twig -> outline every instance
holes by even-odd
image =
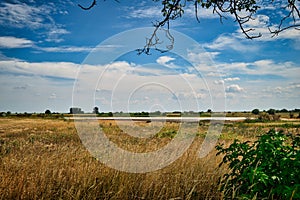
[[[78,4],[79,7],[84,10],[89,10],[94,7],[97,3],[96,0],[93,0],[92,4],[88,7],[83,7],[82,5]]]

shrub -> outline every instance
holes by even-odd
[[[258,110],[260,109],[253,109],[252,112],[252,114],[258,115],[260,111]]]
[[[156,133],[157,137],[162,138],[166,137],[170,138],[174,138],[176,136],[177,132],[176,130],[166,130],[168,131],[159,132],[157,135]]]
[[[266,112],[271,115],[275,115],[276,111],[275,109],[270,109]]]
[[[222,145],[218,145],[216,148],[218,151],[217,155],[221,154],[225,154],[220,166],[224,164],[228,164],[229,172],[224,175],[220,180],[220,189],[223,194],[225,199],[300,199],[300,135],[285,135],[282,131],[278,132],[274,130],[270,130],[267,134],[260,136],[252,145],[249,141],[243,142],[236,140],[227,148]]]
[[[273,121],[277,121],[280,120],[280,115],[272,115],[265,113],[261,113],[260,115],[259,113],[258,120],[258,121],[263,122]]]

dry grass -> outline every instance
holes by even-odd
[[[1,144],[0,151],[0,189],[1,199],[99,199],[211,199],[218,199],[219,195],[216,183],[220,173],[216,170],[217,162],[214,151],[204,159],[195,159],[197,149],[201,139],[199,138],[187,152],[179,159],[168,167],[151,173],[137,174],[122,172],[109,168],[92,157],[82,144],[76,133],[76,130],[72,122],[60,120],[32,119],[20,119],[16,118],[12,119],[0,119],[1,128],[0,131],[0,140]],[[143,139],[137,144],[132,142],[129,136],[125,134],[120,138],[120,129],[112,122],[104,122],[100,125],[104,127],[109,137],[117,142],[123,140],[130,142],[125,143],[130,146],[142,146],[147,139]],[[161,138],[153,137],[153,139],[147,142],[151,150],[155,145],[155,149],[168,142],[171,138]],[[177,127],[171,124],[170,128]]]
[[[217,181],[223,171],[217,168],[221,158],[215,156],[216,151],[212,151],[209,155],[202,159],[198,158],[197,153],[209,125],[204,123],[199,128],[198,135],[188,151],[184,155],[167,167],[154,172],[138,174],[122,172],[109,168],[91,156],[82,144],[78,136],[73,122],[61,120],[20,118],[0,118],[0,199],[220,199],[221,195],[218,191]],[[146,152],[158,149],[168,143],[171,139],[168,134],[179,129],[177,123],[169,123],[158,132],[165,137],[154,136],[137,140],[133,137],[126,134],[112,121],[104,121],[99,123],[110,139],[124,149],[133,150],[137,152]],[[224,125],[224,133],[221,137],[222,141],[231,141],[234,137],[251,138],[256,134],[260,134],[264,130],[250,125]],[[252,131],[252,134],[240,135],[235,134],[240,132],[247,133]],[[142,123],[138,126],[149,126],[149,124]]]

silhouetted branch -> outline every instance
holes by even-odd
[[[276,30],[272,30],[269,28],[270,33],[274,35],[272,37],[276,36],[280,33],[284,31],[289,29],[294,28],[297,30],[299,30],[300,24],[300,12],[297,6],[296,5],[296,0],[288,0],[288,5],[285,7],[284,8],[285,10],[289,9],[289,11],[287,15],[281,19],[280,23],[279,24],[277,29]],[[290,19],[291,18],[294,23],[294,24],[283,27],[283,25],[286,21],[286,20]],[[298,21],[299,23],[296,22]]]
[[[183,16],[187,3],[193,3],[194,7],[195,17],[198,22],[200,22],[199,14],[200,10],[199,8],[207,9],[212,8],[213,14],[217,14],[220,18],[220,22],[223,23],[223,19],[227,19],[226,16],[227,14],[233,16],[241,31],[248,39],[252,39],[261,37],[262,33],[252,34],[256,29],[249,27],[249,21],[254,20],[253,17],[256,12],[260,7],[255,0],[152,0],[156,2],[161,2],[163,7],[161,11],[163,19],[154,23],[154,30],[149,38],[146,38],[146,42],[145,46],[141,49],[137,49],[138,54],[144,53],[149,55],[151,49],[155,49],[161,52],[165,52],[171,50],[174,45],[174,39],[169,30],[170,22],[171,21]],[[300,30],[300,17],[299,4],[300,0],[287,0],[286,6],[284,7],[284,11],[289,10],[286,16],[282,18],[278,26],[278,29],[274,30],[269,29],[270,33],[274,36],[279,34],[279,33],[291,28],[295,28],[296,30]],[[163,43],[159,38],[157,34],[158,30],[163,30],[166,34],[166,38],[170,41],[170,45],[167,45],[165,51],[157,47]],[[92,4],[88,7],[84,7],[80,5],[78,5],[81,9],[86,10],[93,8],[96,4],[96,0],[93,0]],[[292,20],[294,24],[289,23]],[[272,0],[271,3],[276,3]],[[114,0],[118,2],[120,0]],[[288,23],[285,27],[283,26]]]
[[[255,35],[250,35],[249,32],[251,32],[255,30],[255,29],[250,28],[246,28],[245,25],[251,20],[253,20],[252,16],[253,16],[260,7],[258,5],[257,6],[255,1],[250,2],[237,0],[224,1],[220,0],[222,1],[212,1],[210,2],[213,7],[213,12],[218,14],[220,18],[220,22],[222,23],[222,19],[228,19],[223,15],[227,13],[233,15],[240,28],[241,32],[247,37],[245,38],[252,39],[257,38],[263,36],[259,33]],[[243,16],[240,14],[242,10],[247,11],[247,15]],[[207,3],[201,6],[203,7],[207,7]]]
[[[174,45],[174,39],[170,33],[169,28],[169,24],[171,20],[174,20],[183,15],[185,6],[187,1],[194,1],[195,16],[197,21],[200,22],[198,14],[198,3],[203,8],[207,9],[211,7],[213,8],[213,13],[217,13],[220,17],[220,21],[222,24],[222,20],[227,18],[222,14],[228,13],[234,16],[236,21],[239,25],[242,32],[248,39],[252,39],[257,38],[262,36],[260,33],[255,35],[251,35],[248,33],[255,30],[251,28],[245,28],[245,24],[251,20],[253,15],[259,7],[256,5],[255,1],[248,2],[248,4],[243,1],[239,0],[232,0],[228,1],[220,0],[209,1],[191,0],[162,0],[163,7],[162,11],[164,19],[154,24],[155,28],[150,38],[146,38],[146,44],[143,49],[138,49],[138,54],[145,53],[150,54],[151,47],[152,48],[162,52],[168,51],[172,49]],[[161,28],[166,31],[167,38],[170,40],[171,44],[167,48],[167,50],[162,50],[157,48],[157,44],[158,45],[162,43],[157,36],[157,31]],[[238,13],[243,10],[248,11],[248,15],[242,16]],[[163,28],[167,22],[168,26],[167,29],[163,29]]]
[[[150,38],[146,38],[146,44],[143,49],[137,49],[138,54],[140,54],[144,53],[149,55],[150,53],[151,48],[152,48],[159,51],[163,53],[164,52],[170,51],[172,48],[173,50],[174,43],[174,39],[172,35],[170,34],[169,29],[169,24],[170,20],[174,20],[177,18],[182,16],[182,14],[183,10],[180,8],[186,5],[180,5],[181,0],[173,0],[172,4],[170,4],[168,0],[162,2],[164,6],[162,10],[163,14],[165,17],[162,21],[158,22],[154,25],[155,28]],[[169,40],[172,43],[166,47],[168,50],[164,50],[157,48],[157,45],[162,43],[161,42],[157,36],[157,32],[160,28],[165,31],[166,31],[166,36]],[[163,29],[163,28],[167,22],[167,29]]]
[[[97,0],[93,0],[92,4],[88,7],[83,7],[82,5],[78,4],[79,7],[84,10],[89,10],[95,6],[97,2],[95,1]]]

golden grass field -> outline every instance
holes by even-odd
[[[227,169],[217,167],[223,157],[216,155],[216,149],[202,159],[198,158],[197,154],[209,126],[209,122],[200,123],[196,138],[190,148],[177,160],[165,168],[153,172],[136,174],[118,171],[110,168],[91,156],[83,145],[77,134],[73,120],[53,119],[8,117],[0,119],[0,199],[174,199],[221,199],[222,195],[218,190],[218,179]],[[171,140],[170,135],[179,128],[177,123],[166,123],[157,136],[141,139],[134,138],[124,133],[114,121],[100,121],[100,125],[110,140],[116,143],[122,148],[139,152],[153,151],[162,147]],[[225,124],[219,142],[229,144],[235,138],[253,140],[256,136],[264,133],[271,128],[281,129],[287,132],[299,132],[299,121],[297,122],[255,123],[230,122]],[[139,126],[147,126],[147,123],[140,123]]]

